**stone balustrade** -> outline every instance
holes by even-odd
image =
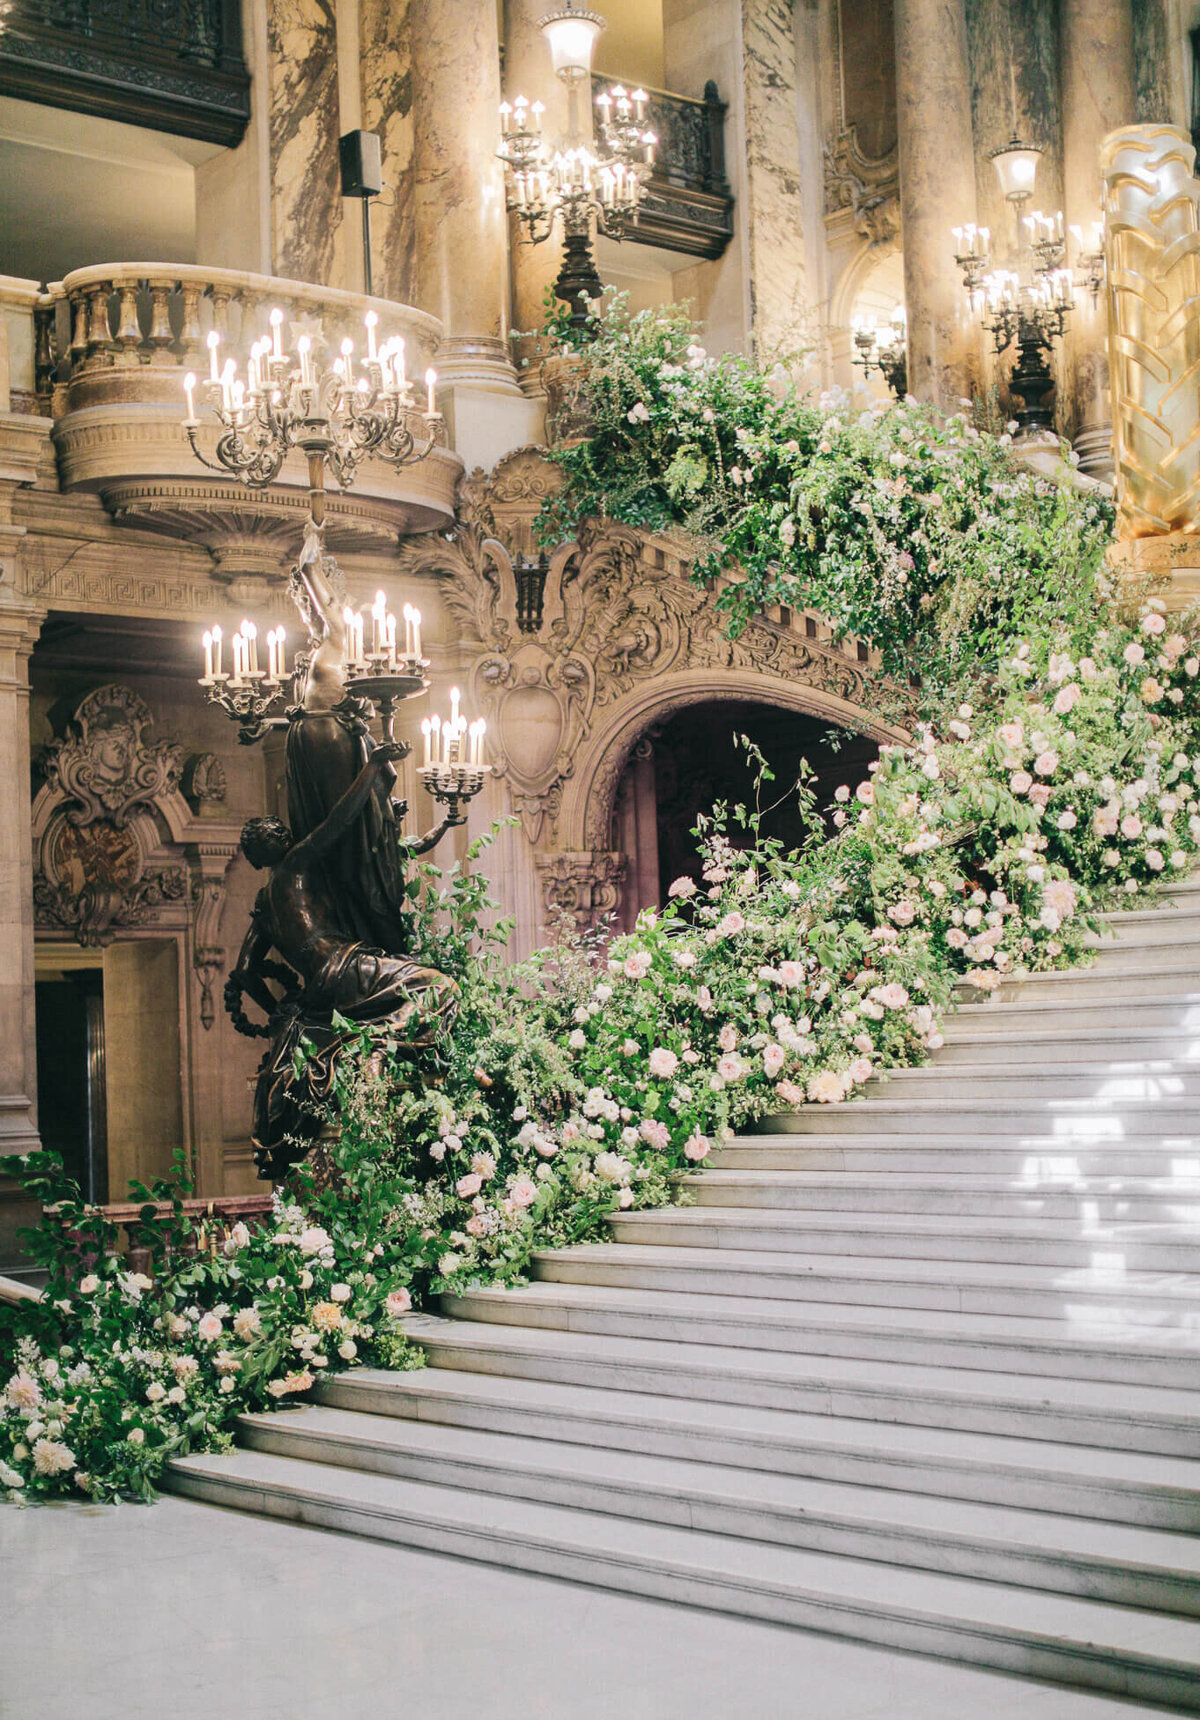
[[[273,1196],[268,1193],[185,1199],[179,1203],[183,1216],[192,1221],[194,1231],[183,1251],[191,1256],[202,1249],[215,1250],[224,1245],[237,1222],[253,1228],[271,1222]],[[152,1276],[156,1265],[158,1242],[156,1224],[169,1221],[173,1210],[171,1202],[147,1202],[107,1203],[93,1208],[96,1218],[115,1226],[123,1235],[123,1251],[129,1270]],[[81,1268],[85,1270],[96,1261],[95,1241],[86,1230],[68,1230],[65,1235],[77,1246]],[[57,1207],[45,1207],[45,1218],[52,1220],[59,1216]]]
[[[436,318],[394,302],[252,273],[152,262],[101,264],[77,270],[28,301],[25,311],[38,408],[51,415],[61,488],[97,492],[116,519],[207,543],[213,515],[224,512],[227,539],[230,511],[260,539],[262,520],[279,525],[278,541],[264,541],[265,574],[279,571],[298,541],[306,503],[307,479],[303,455],[294,452],[268,492],[249,491],[238,480],[204,470],[184,435],[184,374],[208,372],[207,336],[214,328],[221,336],[221,354],[245,362],[252,342],[269,332],[269,313],[277,306],[284,311],[285,344],[293,351],[299,335],[309,335],[317,362],[332,363],[345,337],[364,343],[366,312],[377,313],[377,339],[404,336],[409,374],[418,378],[436,358],[442,330]],[[397,536],[448,524],[461,462],[441,445],[424,461],[396,472],[378,462],[364,461],[352,492],[331,499],[330,526],[334,548],[395,541]],[[202,412],[201,450],[212,459],[220,426]],[[0,282],[0,316],[6,302]]]
[[[37,281],[0,275],[0,413],[11,412],[29,413],[37,410],[35,363],[36,338],[35,317],[43,296]]]

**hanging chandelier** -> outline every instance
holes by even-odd
[[[544,104],[520,96],[500,106],[501,138],[498,153],[506,168],[507,205],[534,244],[547,240],[560,220],[564,237],[564,260],[554,292],[571,307],[571,323],[582,331],[590,321],[589,301],[601,294],[602,286],[591,250],[595,232],[621,240],[637,220],[644,183],[652,171],[657,138],[645,125],[648,94],[640,88],[630,92],[616,84],[596,97],[595,139],[589,139],[580,127],[577,103],[578,86],[590,83],[592,51],[606,21],[599,15],[568,5],[538,21],[548,41],[555,73],[569,88],[569,115],[567,137],[553,141],[544,136]]]
[[[991,155],[1005,200],[1013,212],[1015,245],[998,260],[993,256],[990,229],[971,224],[953,228],[957,262],[971,306],[999,354],[1016,345],[1016,360],[1009,383],[1024,404],[1014,413],[1024,434],[1053,433],[1054,421],[1048,398],[1056,385],[1048,361],[1084,291],[1096,299],[1104,283],[1103,228],[1097,223],[1089,249],[1080,227],[1065,228],[1061,211],[1052,216],[1024,209],[1033,196],[1040,150],[1015,137]]]

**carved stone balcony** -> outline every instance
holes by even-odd
[[[220,332],[222,353],[245,357],[254,340],[267,333],[270,309],[282,307],[290,346],[307,332],[318,360],[332,362],[345,335],[362,343],[366,311],[377,312],[379,337],[404,336],[410,374],[420,375],[436,354],[441,324],[421,311],[383,300],[240,272],[150,263],[125,263],[80,269],[49,288],[36,305],[36,398],[51,417],[61,489],[96,492],[117,521],[204,544],[213,554],[215,577],[231,581],[251,574],[280,575],[299,544],[307,505],[307,478],[303,455],[292,454],[275,484],[259,491],[201,467],[182,429],[185,372],[208,373],[207,332]],[[328,533],[335,552],[395,545],[397,537],[449,524],[461,461],[439,445],[423,462],[395,471],[369,459],[360,467],[353,490],[329,496]],[[217,430],[215,419],[198,434],[201,447],[212,458]]]
[[[724,123],[727,105],[720,100],[716,82],[708,81],[702,101],[661,91],[650,91],[645,123],[658,139],[654,171],[646,182],[637,222],[628,230],[627,241],[659,247],[708,260],[721,258],[733,235],[733,199],[725,176]],[[609,89],[612,79],[598,74],[592,77],[594,94]]]
[[[240,142],[250,118],[249,79],[242,52],[239,0],[7,0],[0,8],[0,93],[232,146]]]

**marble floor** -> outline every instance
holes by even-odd
[[[993,1673],[466,1563],[166,1498],[152,1508],[73,1505],[0,1511],[0,1715],[9,1720],[348,1720],[738,1720],[1127,1720],[1152,1711],[1134,1704],[1032,1684]]]

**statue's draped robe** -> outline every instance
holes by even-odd
[[[327,895],[338,915],[337,928],[346,940],[391,954],[400,954],[408,947],[409,937],[402,908],[405,898],[404,867],[389,792],[395,773],[385,772],[362,814],[320,863],[328,886]],[[286,749],[286,785],[289,820],[295,841],[303,840],[323,821],[360,772],[375,747],[363,723],[351,713],[341,712],[302,712],[289,724]]]

